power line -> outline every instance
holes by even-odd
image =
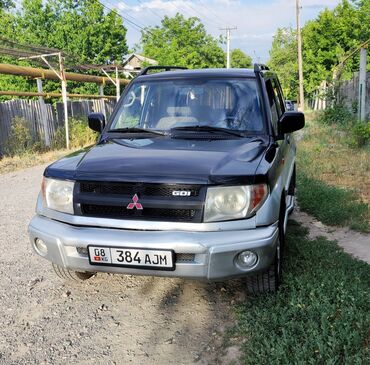
[[[149,11],[160,19],[162,20],[164,18],[161,16],[155,11],[149,7],[147,6],[146,5],[143,1],[139,0],[135,0],[139,3],[145,8],[149,10]]]
[[[202,16],[204,21],[205,20],[209,24],[216,28],[218,28],[223,24],[222,20],[220,23],[216,23],[214,19],[213,19],[204,13],[204,11],[200,12],[200,10],[198,9],[193,8],[193,6],[187,3],[189,7],[191,7],[195,12],[199,12]],[[198,6],[201,6],[208,14],[209,10],[209,9],[204,6],[199,0],[198,2]]]
[[[130,25],[141,32],[142,31],[151,33],[143,26],[137,24],[136,19],[133,21],[131,20],[119,13],[117,9],[113,7],[113,9],[109,7],[101,1],[98,2],[106,9],[114,13],[120,17]],[[134,19],[133,17],[130,18]]]
[[[221,19],[218,15],[211,7],[207,7],[203,2],[202,0],[199,0],[199,2],[206,11],[209,12],[213,13],[213,15],[217,18],[221,25],[223,23],[223,19]]]
[[[221,26],[219,25],[215,24],[213,18],[212,20],[207,16],[203,13],[201,13],[199,9],[195,9],[188,1],[184,1],[183,4],[189,9],[190,9],[191,12],[189,12],[189,10],[186,10],[186,13],[191,17],[196,17],[201,19],[204,23],[208,23],[211,27],[215,28],[219,28]],[[184,11],[185,10],[183,7],[182,11]],[[175,7],[178,9],[176,6]]]
[[[142,28],[146,28],[144,27],[146,26],[141,23],[134,17],[126,12],[125,11],[125,15],[122,15],[121,13],[121,9],[116,8],[112,3],[106,0],[105,3],[109,5],[110,9],[108,10],[116,12],[119,16],[125,20],[128,20],[132,22],[138,26]],[[102,1],[101,1],[99,1],[101,5],[103,5],[107,10],[108,8]],[[123,2],[120,3],[126,6],[128,5]]]

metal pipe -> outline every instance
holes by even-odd
[[[25,76],[29,77],[56,80],[60,81],[57,75],[51,70],[30,67],[26,66],[22,66],[7,64],[0,63],[0,74],[8,74],[18,76]],[[65,75],[67,81],[71,81],[92,83],[101,84],[105,84],[110,81],[107,77],[88,75],[66,72]],[[129,82],[129,80],[123,79],[119,79],[121,85],[127,85]]]
[[[50,98],[55,97],[62,97],[62,94],[60,93],[30,92],[8,91],[0,91],[0,96],[13,96],[40,97]],[[67,96],[71,98],[79,98],[100,99],[116,99],[116,96],[101,95],[83,94],[71,94],[67,93]]]

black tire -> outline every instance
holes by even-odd
[[[285,198],[283,197],[281,206],[280,211],[278,228],[279,230],[274,261],[267,271],[255,275],[247,276],[246,281],[247,291],[249,294],[258,295],[266,293],[275,293],[278,289],[282,281],[282,277],[283,257],[285,245],[284,219],[285,215]]]
[[[80,272],[67,269],[53,263],[52,262],[52,266],[54,271],[58,277],[65,280],[81,282],[85,281],[89,279],[96,274],[93,272]]]

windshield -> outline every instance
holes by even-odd
[[[260,99],[256,80],[244,78],[226,79],[195,79],[143,81],[133,82],[123,99],[120,107],[109,129],[114,130],[129,128],[138,128],[165,131],[175,128],[190,128],[196,126],[222,128],[258,134],[265,132]]]

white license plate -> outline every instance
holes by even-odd
[[[88,247],[90,265],[101,265],[116,266],[163,270],[175,270],[174,259],[174,251],[170,250],[140,249],[121,247],[91,246]]]

